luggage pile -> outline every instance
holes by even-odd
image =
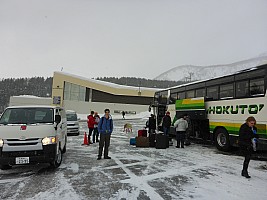
[[[134,138],[130,138],[130,145],[136,145],[136,147],[154,147],[157,149],[164,149],[169,148],[169,140],[168,136],[167,136],[162,133],[150,133],[149,136],[147,136],[148,134],[146,129],[141,129],[143,130],[138,130],[138,136]]]

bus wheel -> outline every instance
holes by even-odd
[[[215,140],[216,146],[218,150],[227,151],[231,150],[230,149],[230,144],[229,135],[227,131],[223,128],[218,128],[215,133]]]

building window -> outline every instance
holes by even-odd
[[[221,85],[220,88],[220,98],[226,98],[233,97],[234,91],[233,83],[229,84]]]
[[[79,86],[79,85],[66,82],[65,81],[64,88],[64,100],[82,101],[85,101],[85,98],[86,88],[82,86]]]
[[[239,81],[241,82],[236,82],[236,97],[245,97],[249,96],[249,89],[248,85],[249,87],[249,82],[247,81]]]

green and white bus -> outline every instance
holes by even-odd
[[[240,126],[244,123],[247,117],[254,116],[257,121],[256,127],[260,138],[258,144],[258,150],[267,150],[267,99],[266,95],[267,81],[267,64],[245,70],[229,75],[202,81],[193,82],[155,92],[154,100],[151,106],[157,118],[157,123],[159,125],[166,111],[170,111],[172,119],[186,113],[190,116],[192,127],[190,137],[199,138],[205,140],[210,140],[214,142],[219,150],[228,151],[233,146],[238,146],[238,134]],[[172,129],[171,134],[175,134],[174,129]]]

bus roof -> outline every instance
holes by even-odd
[[[185,83],[180,85],[174,86],[164,89],[160,90],[155,93],[165,91],[172,89],[179,88],[179,87],[183,87],[195,84],[209,81],[230,76],[244,73],[252,71],[259,69],[267,69],[267,64],[263,64],[265,65],[262,65],[246,69],[238,71],[234,73],[221,76],[216,77],[209,79],[200,80],[188,83]]]

